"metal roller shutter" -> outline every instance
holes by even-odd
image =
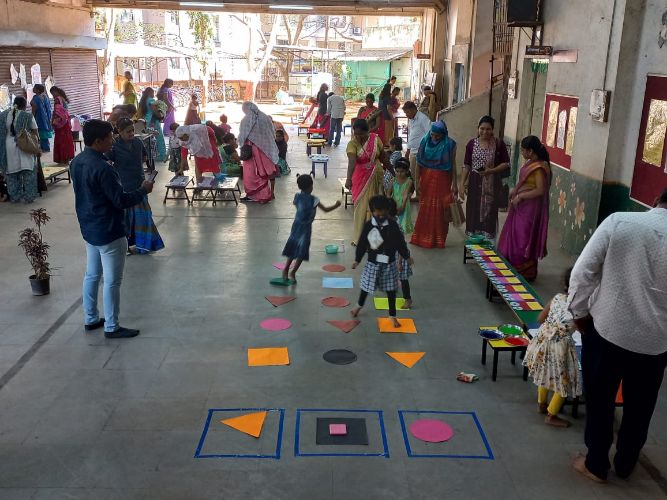
[[[51,49],[51,62],[53,70],[53,76],[56,85],[64,89],[70,100],[70,114],[85,114],[90,115],[94,118],[101,118],[101,105],[99,79],[96,50]]]
[[[36,63],[40,64],[41,72],[43,82],[52,72],[50,53],[49,49],[43,48],[11,47],[0,47],[0,85],[8,85],[10,95],[22,96],[26,98],[26,92],[18,84],[11,84],[11,78],[10,67],[12,63],[19,72],[19,64],[23,64],[26,68],[26,74],[29,84],[33,83],[30,74],[30,67]]]

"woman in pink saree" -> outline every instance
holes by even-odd
[[[279,158],[278,149],[275,142],[275,132],[273,123],[270,117],[260,111],[256,104],[246,101],[241,107],[246,116],[241,120],[238,142],[245,147],[250,147],[252,151],[251,158],[243,160],[243,180],[245,195],[242,200],[263,203],[269,202],[274,198],[273,187],[279,172],[277,165]]]
[[[369,127],[366,119],[356,119],[353,124],[353,137],[348,144],[346,151],[348,158],[348,165],[346,187],[351,190],[354,207],[352,245],[356,245],[357,240],[361,233],[365,222],[370,219],[371,215],[368,202],[375,195],[383,194],[383,167],[392,170],[388,157],[377,134],[369,132]]]
[[[498,250],[527,281],[532,282],[537,278],[538,262],[547,255],[547,241],[549,210],[549,190],[552,179],[548,151],[536,136],[527,136],[521,142],[521,154],[526,161],[520,169],[516,186],[511,192],[509,213],[498,242]]]

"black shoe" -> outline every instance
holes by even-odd
[[[111,339],[130,338],[138,336],[141,330],[136,329],[132,329],[121,327],[119,329],[113,332],[105,332],[105,337]]]
[[[98,329],[104,326],[105,322],[105,320],[104,319],[100,319],[94,323],[90,324],[85,324],[84,327],[86,331],[90,331]]]

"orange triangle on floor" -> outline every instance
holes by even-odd
[[[283,305],[296,299],[296,297],[294,296],[266,296],[265,298],[275,307],[277,307]]]
[[[411,368],[424,356],[425,352],[386,352],[386,354],[398,362],[407,367]]]
[[[267,411],[263,411],[221,420],[220,422],[239,431],[247,434],[256,438],[260,437],[264,422],[268,412]]]

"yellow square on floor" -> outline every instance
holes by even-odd
[[[413,320],[408,318],[399,318],[398,320],[400,325],[398,328],[394,326],[392,320],[389,318],[377,318],[377,322],[380,333],[397,333],[416,334],[417,332],[415,324]]]
[[[378,310],[389,310],[388,298],[376,297],[375,296],[374,301],[375,308]],[[396,306],[397,310],[410,310],[404,307],[405,299],[403,298],[396,298]]]

